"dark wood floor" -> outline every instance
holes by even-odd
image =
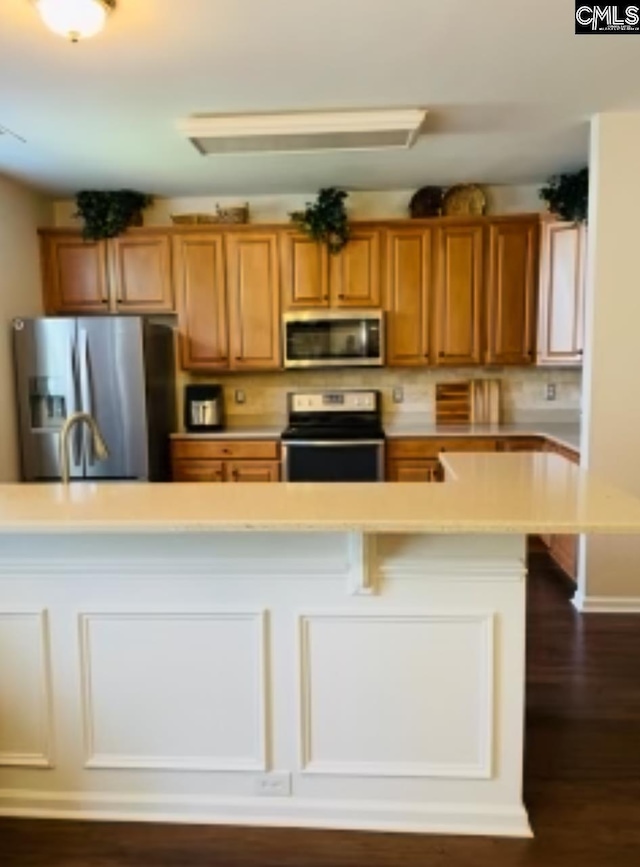
[[[0,866],[44,865],[62,867],[179,867],[411,867],[640,867],[640,616],[576,615],[569,603],[569,592],[544,554],[532,554],[530,580],[526,781],[525,794],[536,836],[534,840],[518,840],[222,828],[21,821],[0,821]]]

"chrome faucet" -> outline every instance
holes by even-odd
[[[109,456],[109,451],[95,418],[91,414],[84,412],[76,412],[69,416],[66,420],[60,432],[59,450],[60,465],[62,484],[69,484],[70,469],[69,466],[69,435],[74,426],[79,423],[85,423],[89,426],[92,436],[92,443],[96,456],[98,460],[104,460]]]

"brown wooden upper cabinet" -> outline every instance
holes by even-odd
[[[225,240],[229,329],[230,369],[273,369],[281,366],[280,288],[279,280],[278,237],[276,232],[256,232],[249,233],[226,233]]]
[[[377,228],[356,228],[352,232],[349,242],[339,254],[331,255],[325,246],[293,231],[284,232],[281,237],[282,286],[285,309],[333,307],[368,308],[381,306],[381,230]]]
[[[586,247],[587,233],[586,226],[565,222],[546,222],[542,227],[540,278],[538,347],[538,363],[573,366],[582,364],[584,331],[584,304],[586,269]]]
[[[167,233],[148,236],[124,236],[113,239],[109,242],[111,257],[112,292],[119,311],[133,313],[150,311],[169,312],[175,309],[171,271],[171,241]]]
[[[227,232],[197,233],[174,236],[175,279],[177,290],[182,367],[186,369],[199,370],[221,369],[242,370],[276,369],[281,365],[278,237],[276,232]]]
[[[106,313],[109,309],[109,294],[107,282],[107,248],[105,242],[94,242],[84,241],[80,235],[66,233],[61,235],[43,234],[41,240],[43,275],[43,296],[45,311],[50,315],[61,313]]]
[[[385,278],[386,296],[385,300],[387,335],[387,364],[395,366],[422,366],[430,362],[430,315],[432,296],[433,269],[432,264],[433,230],[417,227],[388,230],[385,241]]]
[[[483,265],[483,225],[470,223],[444,226],[437,230],[436,243],[436,277],[434,289],[433,362],[438,365],[471,365],[480,364],[482,360],[482,329],[484,304]]]
[[[126,234],[118,238],[98,242],[84,241],[79,232],[54,230],[42,233],[43,293],[46,312],[50,314],[74,314],[119,312],[144,313],[163,313],[173,311],[175,307],[171,276],[171,246],[168,232],[156,231]]]
[[[289,309],[328,307],[330,303],[329,270],[329,254],[325,246],[306,236],[293,232],[283,232],[280,241],[281,269],[284,300],[284,306]]]
[[[487,364],[516,365],[533,364],[535,358],[537,265],[538,257],[538,220],[525,221],[505,220],[490,224],[488,243],[489,248],[487,282],[487,341],[486,360]]]
[[[181,362],[183,368],[193,370],[227,369],[229,365],[229,351],[224,242],[224,237],[221,233],[180,235],[173,238],[174,260],[174,277],[176,289],[179,323]]]

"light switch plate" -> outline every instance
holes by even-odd
[[[246,404],[246,395],[244,390],[240,389],[236,389],[234,395],[234,399],[236,404]]]
[[[404,390],[402,386],[397,386],[393,388],[392,395],[393,402],[397,404],[403,403],[404,399]]]
[[[554,383],[548,383],[546,387],[546,401],[555,401],[557,393],[556,384]]]
[[[255,780],[255,794],[264,797],[287,797],[291,795],[291,773],[283,771],[273,771],[258,775]]]

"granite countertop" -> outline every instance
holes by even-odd
[[[580,449],[580,423],[539,422],[515,423],[492,425],[436,425],[433,420],[416,418],[385,422],[385,432],[389,438],[416,437],[497,436],[538,436],[547,438],[576,451]]]
[[[608,533],[640,533],[640,499],[606,484],[560,455],[548,453],[449,453],[442,457],[448,479],[441,484],[381,483],[377,484],[301,483],[223,485],[215,483],[93,483],[0,485],[0,534],[76,533],[97,532],[124,534],[267,531],[278,532],[466,533],[503,534],[603,532]]]
[[[385,433],[390,438],[415,437],[496,436],[542,436],[574,450],[580,450],[580,423],[535,422],[494,425],[436,425],[432,418],[417,415],[413,418],[409,416],[398,420],[391,420],[384,422]],[[193,433],[175,433],[171,435],[173,439],[219,440],[240,439],[245,440],[278,439],[286,426],[286,420],[263,419],[247,417],[243,422],[233,422],[225,429],[218,432],[197,434]]]

